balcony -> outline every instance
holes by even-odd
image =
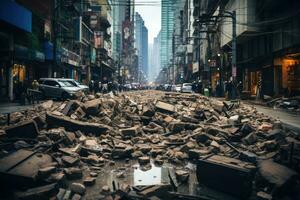
[[[77,19],[76,20],[76,37],[77,41],[86,44],[90,44],[93,38],[93,32],[83,21],[81,17]]]
[[[66,63],[71,65],[76,66],[78,67],[80,63],[81,57],[77,54],[65,48],[62,48],[61,58],[61,62]]]

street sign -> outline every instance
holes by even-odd
[[[199,71],[199,64],[200,63],[196,62],[194,63],[193,64],[193,73],[195,73]]]
[[[236,77],[237,75],[237,71],[236,66],[233,66],[232,69],[232,77]]]

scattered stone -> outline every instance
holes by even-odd
[[[98,173],[94,172],[90,172],[90,176],[93,177],[97,177],[98,175]]]
[[[28,121],[26,121],[19,124],[14,125],[10,126],[9,127],[5,129],[6,135],[7,137],[12,138],[29,138],[33,139],[37,137],[39,135],[39,131],[36,122],[32,120]]]
[[[110,190],[109,186],[105,185],[104,187],[103,185],[101,192],[102,194],[106,194],[110,192]]]
[[[176,170],[175,172],[177,180],[179,180],[181,182],[186,182],[187,181],[189,176],[189,172],[188,171],[180,170]]]
[[[95,100],[88,101],[84,103],[84,110],[86,114],[91,115],[96,115],[98,114],[100,110],[99,111],[100,107],[100,103],[99,99],[93,99]]]
[[[71,191],[78,194],[82,194],[81,195],[85,193],[86,189],[85,186],[79,183],[72,183],[70,186]]]
[[[65,175],[66,173],[67,178],[71,180],[76,179],[78,179],[82,177],[82,170],[78,168],[74,168],[74,167],[72,168],[65,168],[64,171]]]
[[[265,192],[261,191],[259,191],[256,196],[257,196],[257,199],[260,200],[272,200],[273,198],[271,197],[273,196]]]
[[[79,159],[75,157],[68,156],[64,156],[63,155],[62,160],[66,165],[67,166],[69,167],[74,166],[79,162]]]
[[[66,190],[62,188],[59,188],[59,192],[57,193],[56,198],[58,200],[63,200],[64,196],[66,192]]]
[[[125,178],[125,172],[123,170],[122,172],[118,172],[116,175],[117,178]]]
[[[151,163],[150,162],[150,158],[146,156],[142,156],[144,157],[139,157],[138,160],[139,164],[144,165]]]
[[[42,168],[38,170],[38,177],[42,178],[46,178],[47,177],[54,172],[55,172],[56,168],[56,167],[51,166],[53,167],[48,167]]]
[[[256,132],[253,132],[249,134],[242,140],[247,144],[250,145],[254,144],[257,140]]]
[[[86,178],[85,178],[83,182],[85,186],[91,186],[95,184],[96,180],[97,179],[92,177],[88,177]]]
[[[78,194],[74,194],[71,200],[81,200],[82,197],[80,197],[82,196]]]
[[[65,200],[70,199],[72,191],[71,190],[67,190],[65,193],[64,198],[63,196],[63,200]]]
[[[269,131],[273,128],[272,124],[267,123],[263,123],[262,125],[258,127],[258,130],[265,131],[265,132]]]

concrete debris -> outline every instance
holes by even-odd
[[[263,160],[258,163],[259,175],[273,187],[273,192],[276,193],[280,193],[280,196],[281,195],[288,192],[290,187],[294,187],[293,186],[296,182],[298,175],[298,173],[284,166],[277,163],[272,160]]]
[[[211,187],[230,194],[240,197],[244,198],[248,198],[251,194],[252,190],[252,182],[254,178],[254,171],[256,167],[252,164],[233,158],[218,155],[214,155],[206,159],[200,159],[197,168],[197,174],[198,178],[202,183]]]
[[[75,131],[79,130],[85,133],[91,133],[96,135],[100,135],[100,134],[105,132],[110,129],[109,128],[109,127],[105,125],[97,123],[83,122],[82,121],[74,120],[68,117],[64,116],[60,116],[56,115],[53,113],[47,113],[46,116],[46,121],[49,126],[57,127],[58,126],[63,127],[68,131]]]
[[[12,138],[14,137],[19,138],[29,138],[33,139],[37,137],[39,135],[39,131],[36,122],[32,120],[28,121],[26,121],[19,124],[14,125],[9,127],[5,129],[6,135],[7,137]]]
[[[279,121],[259,113],[251,106],[233,102],[229,103],[193,94],[149,92],[131,92],[118,95],[110,94],[100,94],[83,96],[79,99],[62,102],[47,101],[36,107],[23,112],[11,113],[11,126],[0,126],[0,179],[5,181],[9,192],[8,196],[12,194],[18,199],[43,199],[45,195],[49,199],[89,199],[90,192],[96,190],[99,199],[168,199],[179,194],[176,189],[195,180],[193,171],[188,168],[189,162],[197,165],[196,174],[201,184],[243,199],[250,197],[261,199],[279,199],[284,196],[293,199],[297,194],[289,191],[296,191],[299,186],[300,152],[300,138],[298,134],[284,128]],[[150,175],[154,180],[166,173],[169,182],[160,181],[154,184],[130,185],[126,181],[136,169],[136,163],[141,173],[168,166],[168,170],[160,175]],[[215,199],[204,195],[200,197],[183,194],[182,199]],[[113,177],[106,177],[112,170],[116,170]],[[102,180],[112,180],[112,185]]]
[[[86,189],[84,185],[79,183],[72,183],[70,186],[71,191],[78,194],[82,194],[81,195],[85,193]]]
[[[32,188],[31,188],[23,192],[18,192],[15,194],[15,198],[17,199],[24,200],[41,199],[47,199],[56,193],[57,193],[57,185],[55,184],[52,184],[48,185],[38,187]]]

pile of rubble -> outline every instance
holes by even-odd
[[[282,97],[273,99],[271,100],[266,102],[266,105],[270,106],[276,109],[282,109],[290,111],[297,113],[300,113],[300,96],[295,96],[297,97],[286,98]]]
[[[127,161],[135,159],[144,170],[150,169],[152,164],[161,165],[168,163],[175,165],[182,165],[190,161],[197,165],[197,176],[200,183],[207,186],[243,199],[250,197],[257,199],[292,199],[299,198],[299,150],[300,138],[298,134],[289,130],[285,130],[281,123],[256,111],[253,107],[235,103],[227,103],[201,96],[147,91],[148,92],[128,93],[119,95],[107,94],[90,95],[77,100],[58,102],[48,101],[33,109],[11,115],[12,126],[3,126],[0,132],[0,179],[8,183],[1,188],[11,192],[12,188],[14,193],[9,193],[8,197],[13,194],[15,199],[81,199],[86,193],[86,188],[94,185],[101,170],[105,166],[112,166],[121,160]],[[185,169],[175,170],[169,169],[170,184],[149,186],[142,189],[128,185],[117,186],[113,182],[113,187],[103,186],[100,190],[98,199],[214,199],[208,197],[179,194],[175,191],[179,183],[189,181],[189,171]],[[121,178],[127,175],[121,171],[116,175]],[[1,116],[0,120],[4,122],[5,116]]]

